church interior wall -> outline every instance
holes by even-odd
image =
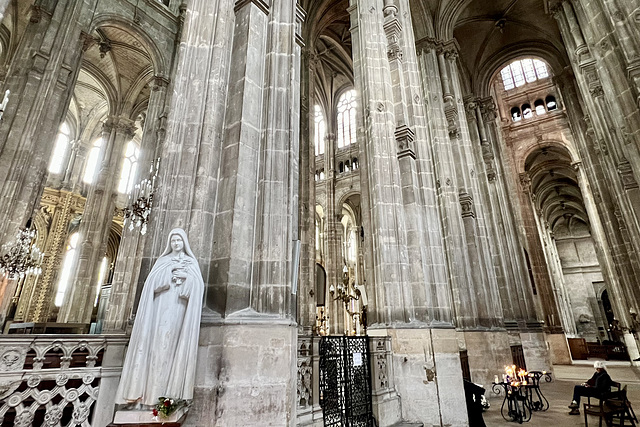
[[[204,277],[205,293],[200,332],[194,400],[185,425],[249,425],[253,421],[271,425],[321,425],[319,341],[326,335],[368,336],[371,353],[373,411],[382,427],[404,421],[456,426],[469,425],[463,407],[461,351],[468,356],[470,380],[486,387],[521,353],[529,370],[552,370],[554,364],[572,363],[567,337],[602,343],[614,316],[631,360],[640,357],[636,336],[640,269],[640,174],[639,33],[630,5],[618,0],[546,0],[531,6],[520,0],[508,9],[475,1],[359,0],[288,1],[64,0],[37,3],[17,0],[6,6],[0,1],[0,82],[11,91],[0,121],[0,243],[10,242],[19,226],[36,229],[35,245],[45,252],[41,274],[0,286],[0,316],[7,334],[26,322],[104,337],[109,369],[104,370],[94,423],[110,418],[126,341],[134,322],[143,284],[172,227],[186,229]],[[524,76],[509,89],[503,68],[538,60],[547,74]],[[154,192],[148,223],[131,222],[129,207],[146,191]],[[63,141],[58,170],[51,171],[58,141]],[[611,300],[611,313],[604,313],[603,291]],[[76,257],[72,268],[63,267],[68,253]]]

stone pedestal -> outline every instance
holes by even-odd
[[[549,354],[550,362],[554,365],[568,365],[572,364],[572,360],[569,348],[566,337],[564,333],[560,334],[547,334],[546,339],[549,349]]]
[[[482,385],[486,390],[490,390],[490,386],[497,374],[501,379],[504,372],[504,367],[512,364],[512,357],[508,332],[504,331],[467,331],[462,333],[466,347],[470,369],[472,382]]]
[[[527,370],[530,371],[536,370],[541,371],[553,371],[546,340],[543,332],[522,332],[520,334]]]
[[[296,351],[297,331],[294,325],[277,318],[265,319],[261,316],[228,319],[224,325],[202,325],[200,335],[194,401],[184,425],[191,427],[210,425],[215,420],[215,425],[226,426],[295,426],[295,413],[290,409],[296,406]]]
[[[186,407],[181,407],[169,416],[164,418],[159,416],[154,417],[151,410],[132,410],[134,411],[121,410],[116,412],[112,426],[125,426],[129,427],[136,426],[155,426],[162,425],[166,427],[167,425],[172,426],[172,425],[179,426],[185,421],[188,408]]]
[[[425,425],[468,426],[458,346],[455,329],[390,329],[385,332],[391,337],[393,353],[392,358],[395,384],[402,401],[402,419],[408,422],[421,422]]]

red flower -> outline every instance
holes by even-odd
[[[170,400],[168,399],[164,401],[164,405],[165,407],[169,407],[170,405]]]
[[[158,410],[154,408],[153,411],[153,416],[158,416]]]

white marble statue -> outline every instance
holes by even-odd
[[[185,231],[178,228],[171,231],[165,250],[155,263],[144,284],[116,398],[116,403],[140,403],[144,405],[155,405],[160,396],[189,400],[193,398],[199,330],[204,288],[204,284],[198,263],[190,248]]]

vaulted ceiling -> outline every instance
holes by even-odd
[[[531,182],[531,191],[534,196],[534,201],[536,208],[541,214],[541,218],[548,224],[550,231],[565,234],[571,234],[578,229],[588,228],[589,220],[582,193],[579,187],[576,172],[572,166],[570,155],[564,148],[550,146],[537,149],[528,156],[525,165],[525,170],[529,175]]]

